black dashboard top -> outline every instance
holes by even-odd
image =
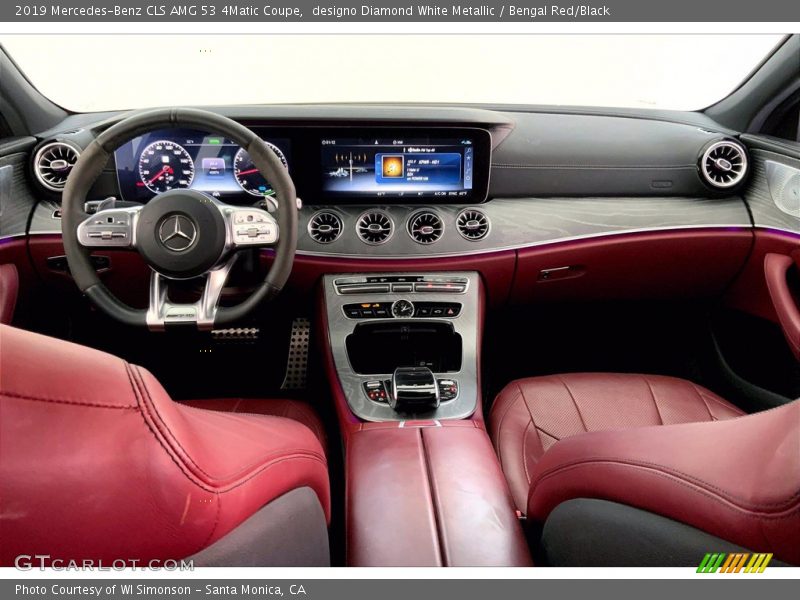
[[[437,141],[450,145],[440,158],[451,162],[460,151],[458,135],[435,139],[441,129],[473,130],[487,139],[475,146],[473,175],[479,185],[476,192],[465,191],[465,155],[461,153],[461,180],[445,190],[441,199],[420,195],[421,201],[477,203],[486,198],[514,197],[647,196],[717,196],[698,174],[698,161],[707,145],[732,134],[700,113],[653,111],[590,110],[541,109],[506,107],[496,110],[473,107],[358,105],[279,105],[212,108],[256,130],[283,153],[305,203],[320,204],[343,201],[386,202],[374,185],[358,194],[348,193],[336,198],[335,185],[324,178],[351,180],[357,168],[381,169],[383,156],[399,153],[392,146],[399,132],[416,134],[412,141],[434,146]],[[42,143],[56,139],[66,140],[80,148],[88,144],[96,134],[130,113],[123,112],[74,115],[66,119],[56,131],[48,131],[40,137]],[[98,193],[130,195],[125,173],[118,178],[112,164],[100,182]],[[383,150],[370,153],[359,167],[350,164],[350,151],[372,137]],[[347,157],[324,152],[323,141],[341,140],[348,151]],[[129,173],[138,169],[131,150],[126,163],[118,152],[117,159]],[[237,184],[234,169],[235,153],[225,157],[231,176],[225,185]],[[403,202],[412,202],[419,189],[403,197]],[[337,130],[333,136],[324,132],[329,128]],[[487,149],[479,152],[482,142]]]

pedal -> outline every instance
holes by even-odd
[[[302,390],[306,388],[311,323],[308,318],[295,318],[292,323],[285,377],[280,389],[287,390]]]
[[[259,339],[260,329],[253,327],[251,328],[233,328],[212,330],[211,335],[212,341],[217,343],[234,344],[242,343],[249,344],[255,343]]]

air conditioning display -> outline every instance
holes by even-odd
[[[326,137],[321,139],[321,191],[328,199],[384,199],[388,201],[398,201],[431,198],[452,201],[466,200],[485,193],[483,177],[478,176],[478,154],[484,153],[485,148],[471,131],[460,135],[448,132],[441,136],[405,134],[398,130],[389,134],[352,137]]]

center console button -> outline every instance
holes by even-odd
[[[386,404],[389,404],[388,390],[385,382],[380,380],[372,380],[364,382],[363,387],[366,394],[369,399],[375,402]]]
[[[455,317],[459,315],[461,308],[461,304],[452,304],[447,306],[444,310],[444,316],[449,317]]]
[[[437,386],[439,391],[440,401],[445,402],[455,399],[458,395],[458,383],[452,379],[437,379]]]
[[[398,284],[392,284],[392,293],[409,293],[413,291],[413,285],[410,283],[402,283]]]
[[[337,291],[341,294],[361,294],[384,293],[389,293],[389,284],[348,284],[346,285],[337,286]]]
[[[466,285],[459,283],[432,283],[429,282],[425,283],[419,283],[415,284],[415,291],[422,293],[463,293],[466,289]]]

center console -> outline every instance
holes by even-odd
[[[345,439],[347,539],[348,566],[530,566],[532,561],[510,492],[485,427],[480,409],[479,348],[482,332],[483,288],[478,272],[411,272],[405,273],[333,274],[322,277],[327,363]]]
[[[478,406],[478,357],[480,306],[480,281],[477,273],[442,273],[417,274],[326,275],[323,282],[330,349],[337,376],[348,405],[353,414],[363,421],[386,421],[462,419],[472,416]]]

